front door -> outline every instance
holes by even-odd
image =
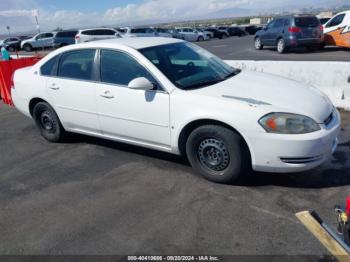
[[[127,141],[155,145],[164,148],[170,148],[169,107],[169,94],[161,90],[160,86],[155,85],[155,89],[150,91],[136,90],[128,88],[129,81],[139,77],[144,77],[155,83],[157,82],[148,71],[133,58],[126,53],[112,50],[101,50],[100,55],[100,73],[101,83],[98,88],[97,97],[97,103],[101,127],[102,132],[105,136]]]
[[[328,45],[333,45],[346,47],[350,47],[350,18],[345,12],[334,17],[329,21],[325,24],[324,30],[325,38],[325,44]]]

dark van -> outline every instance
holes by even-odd
[[[73,44],[75,44],[75,37],[78,32],[78,30],[67,30],[63,31],[58,31],[53,40],[53,47],[56,48],[57,48]]]

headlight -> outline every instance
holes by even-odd
[[[320,130],[320,126],[312,119],[306,116],[294,114],[286,113],[272,113],[263,117],[259,120],[259,124],[269,133],[292,134],[302,134],[314,132]]]

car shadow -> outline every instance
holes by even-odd
[[[244,176],[234,183],[233,186],[256,187],[274,186],[292,188],[318,189],[336,187],[341,187],[350,185],[350,167],[345,165],[348,160],[348,153],[337,150],[331,163],[326,166],[309,171],[300,173],[291,173],[285,174],[256,172],[251,170],[247,171]],[[103,139],[77,134],[71,134],[66,143],[86,143],[140,155],[141,156],[163,160],[190,167],[189,162],[183,157],[159,151]],[[350,141],[341,146],[350,146]],[[196,175],[194,170],[192,174]]]
[[[324,48],[311,51],[304,47],[294,47],[296,48],[291,48],[285,53],[288,54],[288,53],[301,54],[324,53],[335,52],[346,51],[350,51],[350,49],[349,48],[337,47],[326,47]],[[272,51],[276,52],[276,47],[264,47],[264,50]]]

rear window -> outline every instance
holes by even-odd
[[[295,25],[298,27],[316,27],[320,25],[320,22],[318,18],[314,17],[298,17],[296,18],[295,19]]]

